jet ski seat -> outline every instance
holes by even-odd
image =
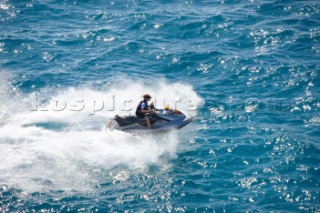
[[[135,123],[144,124],[145,122],[146,121],[142,118],[139,118],[135,116],[122,116],[116,115],[114,119],[115,119],[120,126],[125,126],[130,125]]]
[[[131,125],[137,123],[141,125],[146,125],[146,120],[144,118],[140,118],[135,116],[124,116],[116,115],[114,119],[116,120],[119,125],[120,126],[124,126]],[[152,124],[153,123],[156,122],[157,118],[156,118],[153,116],[152,115],[150,120]]]

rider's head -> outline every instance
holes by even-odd
[[[145,100],[151,100],[152,97],[148,94],[144,94],[143,97]]]

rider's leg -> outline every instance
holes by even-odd
[[[150,129],[151,127],[151,125],[150,118],[146,118],[147,125]]]
[[[146,114],[145,119],[148,127],[151,128],[151,126],[150,115],[148,114]]]

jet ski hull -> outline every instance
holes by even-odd
[[[191,122],[193,118],[191,115],[185,112],[169,110],[170,111],[161,110],[151,117],[152,130],[147,127],[145,119],[134,116],[124,116],[116,115],[113,120],[112,123],[107,126],[111,129],[116,129],[129,132],[134,131],[142,131],[140,130],[147,131],[160,132],[169,131],[175,129],[179,129],[185,126]]]

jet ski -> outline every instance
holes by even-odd
[[[175,129],[179,129],[185,126],[191,122],[193,118],[191,115],[185,112],[170,109],[170,110],[159,109],[155,114],[151,115],[151,120],[150,118],[152,128],[151,129],[147,127],[145,119],[130,115],[125,116],[117,115],[111,120],[107,126],[107,128],[112,129],[116,129],[128,132],[135,131],[144,130],[161,132],[165,131],[169,131]]]

